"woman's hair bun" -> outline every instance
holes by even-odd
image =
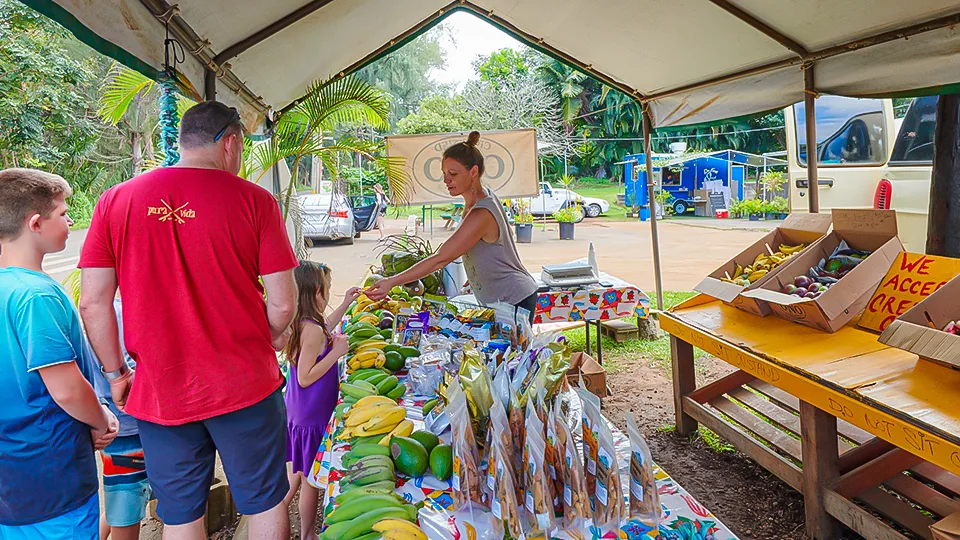
[[[466,144],[471,147],[476,147],[480,140],[480,133],[477,131],[470,132],[466,141]]]

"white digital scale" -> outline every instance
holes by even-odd
[[[547,287],[566,288],[583,286],[599,283],[599,278],[595,272],[593,266],[586,262],[575,262],[562,264],[546,266],[542,266],[541,280]]]

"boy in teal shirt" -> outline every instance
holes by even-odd
[[[44,255],[64,250],[70,224],[65,200],[71,189],[61,177],[29,169],[0,170],[0,396],[4,396],[0,414],[0,486],[0,539],[77,538],[95,540],[98,536],[98,486],[94,450],[107,446],[117,436],[118,420],[99,399],[90,383],[94,363],[84,357],[84,342],[79,317],[62,287],[41,270]]]

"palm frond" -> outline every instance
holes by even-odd
[[[123,118],[134,98],[142,93],[148,93],[153,87],[154,81],[140,73],[115,62],[111,68],[110,74],[101,87],[101,96],[98,103],[98,116],[105,122],[115,126]]]
[[[180,94],[177,94],[177,112],[178,118],[182,119],[186,111],[197,103],[191,99],[184,96]]]
[[[81,293],[81,271],[79,268],[74,270],[63,279],[62,284],[64,288],[67,292],[69,297],[73,302],[76,308],[78,307]]]
[[[306,94],[293,110],[304,116],[317,125],[323,125],[328,127],[366,125],[382,130],[389,129],[388,117],[390,110],[389,100],[383,91],[353,76],[327,81],[317,81],[311,84]]]

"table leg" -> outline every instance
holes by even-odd
[[[591,354],[590,331],[590,321],[585,320],[585,332],[586,350],[586,354],[589,355]]]
[[[597,352],[597,359],[599,364],[602,365],[603,363],[602,342],[601,321],[597,320],[596,323]]]
[[[683,436],[689,436],[696,432],[698,428],[697,421],[683,412],[683,405],[684,397],[696,389],[694,355],[692,345],[671,335],[671,349],[676,427],[676,432]]]
[[[806,532],[816,540],[832,540],[840,538],[841,532],[840,523],[827,512],[824,505],[823,489],[839,477],[839,464],[837,434],[837,418],[803,401],[800,401],[801,440],[802,448],[802,480],[804,500]]]

